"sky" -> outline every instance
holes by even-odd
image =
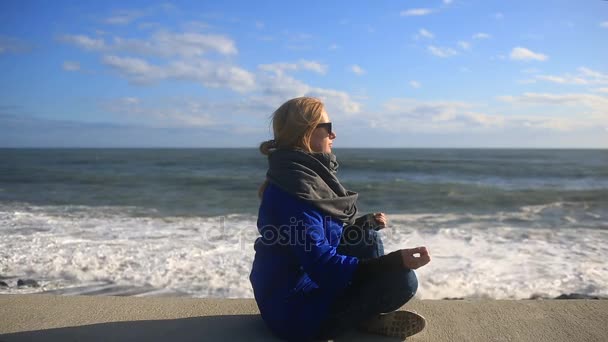
[[[442,0],[428,1],[186,1],[182,2],[118,1],[49,1],[3,0],[0,5],[0,147],[255,147],[272,137],[270,117],[275,109],[290,98],[305,96],[319,97],[325,104],[337,136],[333,147],[513,148],[608,148],[608,1],[537,0],[533,1]]]

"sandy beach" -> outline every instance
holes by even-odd
[[[147,298],[103,296],[62,296],[34,294],[30,295],[0,295],[0,341],[167,341],[229,341],[246,339],[250,341],[275,340],[265,326],[253,299]],[[608,300],[413,300],[400,310],[414,310],[427,318],[428,326],[423,332],[408,339],[412,341],[608,341]],[[349,331],[340,340],[352,341],[390,341],[395,339]]]

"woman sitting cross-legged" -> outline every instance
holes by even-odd
[[[260,235],[254,243],[255,255],[250,278],[259,310],[265,323],[276,336],[289,340],[329,339],[354,328],[368,332],[404,338],[423,330],[425,323],[424,318],[412,312],[398,310],[416,294],[418,283],[414,270],[430,262],[430,255],[425,247],[398,250],[385,255],[378,230],[386,226],[387,220],[384,212],[357,217],[357,193],[345,189],[336,176],[338,164],[331,148],[336,135],[322,102],[314,98],[303,97],[289,100],[275,111],[272,118],[274,139],[261,144],[260,151],[268,156],[269,166],[266,179],[259,192],[261,199],[257,225]]]

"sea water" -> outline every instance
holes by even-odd
[[[254,254],[253,243],[257,235],[258,188],[265,178],[268,160],[255,149],[0,149],[0,278],[10,286],[0,288],[0,293],[25,293],[38,292],[154,295],[168,293],[199,297],[254,297],[248,278]],[[608,296],[608,150],[424,149],[358,149],[334,148],[339,164],[338,177],[346,188],[359,193],[359,213],[386,212],[390,225],[381,232],[387,253],[400,248],[427,246],[434,260],[417,271],[419,282],[418,298],[429,299],[452,297],[514,299],[574,293]],[[16,287],[17,279],[35,279],[41,287]]]

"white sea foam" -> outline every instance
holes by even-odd
[[[33,278],[41,284],[40,288],[17,289],[13,284],[7,289],[0,289],[4,293],[41,291],[74,286],[103,287],[107,284],[147,287],[160,290],[173,290],[199,297],[254,297],[248,278],[254,254],[253,243],[257,235],[256,216],[232,215],[221,217],[174,217],[134,216],[141,209],[126,207],[36,206],[22,204],[0,205],[0,206],[0,275]],[[453,297],[527,298],[534,294],[553,296],[569,292],[608,296],[608,267],[605,260],[608,255],[608,229],[560,228],[538,225],[536,218],[553,205],[544,207],[527,207],[518,212],[481,215],[463,214],[409,214],[389,215],[390,227],[382,231],[386,253],[396,249],[425,245],[431,250],[433,262],[417,271],[420,281],[418,297],[429,299]],[[518,222],[517,228],[510,222]]]
[[[480,227],[478,222],[474,221],[449,228],[427,229],[434,224],[443,225],[447,219],[458,220],[444,215],[399,215],[391,230],[383,232],[386,252],[405,247],[428,246],[433,262],[417,271],[420,279],[419,294],[421,298],[437,299],[447,297],[483,297],[501,299],[513,299],[528,298],[534,294],[551,297],[570,292],[607,296],[608,292],[608,266],[604,261],[608,253],[608,230],[595,229],[515,228],[499,224],[500,220],[493,226]],[[416,229],[421,225],[426,228]]]

